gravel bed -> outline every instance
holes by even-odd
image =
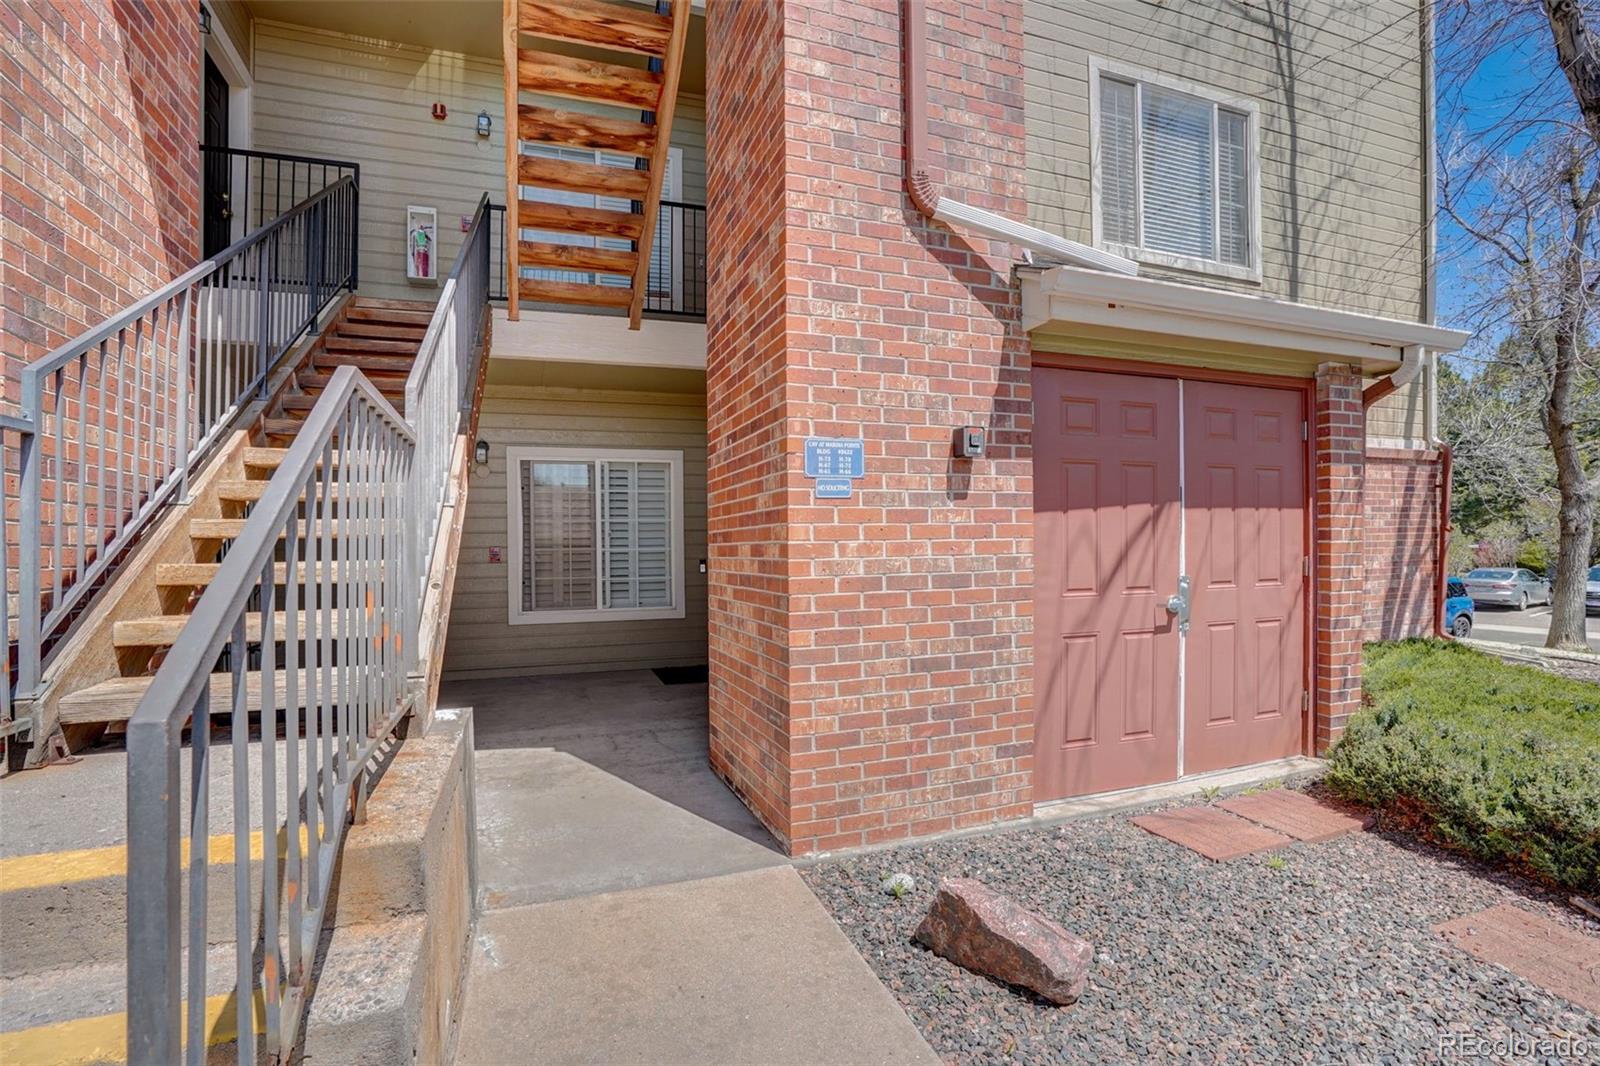
[[[1431,931],[1442,922],[1507,901],[1597,936],[1600,925],[1515,877],[1378,830],[1216,864],[1139,829],[1121,815],[1047,828],[971,837],[827,861],[803,869],[801,874],[940,1056],[950,1063],[1124,1062],[1147,1059],[1201,1062],[1439,1062],[1446,1033],[1500,1041],[1582,1037],[1588,1048],[1580,1061],[1600,1062],[1600,1018],[1497,967],[1476,961]],[[1076,1005],[1060,1009],[957,967],[910,940],[941,876],[975,877],[1092,941],[1097,955],[1086,993]],[[899,901],[879,891],[880,878],[900,870],[916,878],[915,890]]]

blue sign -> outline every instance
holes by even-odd
[[[815,479],[815,497],[821,499],[849,499],[852,495],[853,481],[849,478],[840,478],[829,477]]]
[[[859,478],[864,476],[864,441],[860,438],[806,438],[804,445],[805,476],[817,478],[826,477]]]

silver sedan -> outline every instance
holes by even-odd
[[[1480,568],[1470,571],[1463,580],[1468,594],[1476,604],[1491,604],[1524,609],[1531,604],[1549,604],[1551,600],[1551,588],[1548,581],[1523,568]]]

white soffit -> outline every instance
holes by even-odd
[[[1125,331],[1146,336],[1171,336],[1176,344],[1194,340],[1357,362],[1370,372],[1390,372],[1400,364],[1403,347],[1420,346],[1443,354],[1460,349],[1470,337],[1469,332],[1141,276],[1130,276],[1069,267],[1021,273],[1023,325],[1030,332],[1070,334],[1076,330]]]
[[[491,358],[561,361],[705,370],[707,336],[705,322],[646,318],[638,331],[629,330],[627,316],[522,309],[518,322],[509,322],[503,306],[493,308]]]

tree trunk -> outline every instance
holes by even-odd
[[[1560,497],[1558,548],[1556,565],[1552,580],[1552,618],[1545,646],[1552,648],[1587,649],[1585,596],[1588,561],[1591,555],[1596,514],[1596,486],[1587,479],[1570,412],[1566,411],[1570,380],[1569,374],[1568,380],[1551,391],[1545,414],[1546,427],[1555,459]],[[1558,339],[1558,362],[1562,344]]]

